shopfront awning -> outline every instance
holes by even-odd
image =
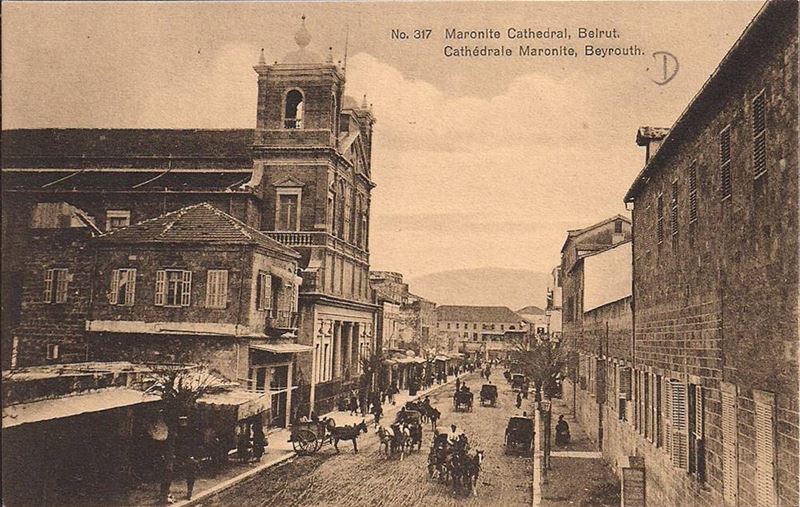
[[[235,412],[236,420],[242,420],[265,411],[270,407],[271,402],[269,394],[256,392],[246,391],[239,389],[235,389],[229,391],[211,394],[207,394],[198,399],[198,404]]]
[[[139,390],[123,388],[111,388],[52,399],[48,399],[7,406],[2,408],[2,428],[4,429],[25,424],[70,417],[88,413],[93,413],[145,403],[159,401],[161,396],[146,394]]]
[[[278,354],[299,353],[312,351],[312,347],[288,341],[270,341],[270,342],[254,344],[250,344],[250,348]]]

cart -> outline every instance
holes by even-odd
[[[511,376],[511,382],[512,390],[516,392],[521,392],[523,389],[526,382],[526,378],[524,374],[518,373],[513,373]]]
[[[336,426],[334,419],[327,419],[322,421],[316,422],[311,421],[295,423],[292,429],[291,439],[293,448],[298,455],[308,455],[316,453],[326,441],[330,441],[329,431]]]
[[[468,391],[460,391],[454,394],[454,411],[472,411],[473,403],[473,393]]]
[[[495,408],[498,395],[497,386],[492,384],[484,384],[481,389],[480,394],[480,402],[481,406],[489,405]]]
[[[506,454],[515,453],[519,453],[527,455],[532,455],[533,451],[534,437],[534,427],[533,420],[527,417],[513,417],[509,419],[505,434]]]

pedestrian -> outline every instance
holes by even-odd
[[[199,465],[198,460],[192,455],[183,458],[182,470],[185,480],[186,480],[187,490],[186,500],[191,500],[196,479],[197,472]]]
[[[174,497],[170,494],[171,484],[173,479],[174,469],[174,458],[172,455],[171,446],[169,444],[162,446],[162,451],[159,457],[160,480],[159,497],[162,504],[171,504],[175,502]]]
[[[455,387],[457,393],[460,390],[461,382],[459,378],[456,378],[456,382]]]
[[[518,409],[521,408],[522,402],[522,393],[520,392],[517,393],[516,402],[516,406]]]
[[[563,446],[569,443],[570,439],[570,432],[568,423],[564,419],[564,415],[559,415],[558,423],[557,423],[555,428],[556,432],[556,445]]]
[[[376,403],[373,403],[372,410],[372,412],[374,417],[374,421],[376,426],[380,424],[380,420],[382,415],[382,407],[380,401],[381,400],[376,400]]]
[[[355,415],[358,410],[358,399],[354,391],[351,390],[349,399],[348,408],[351,416]]]
[[[255,461],[261,461],[263,455],[265,450],[266,444],[266,439],[261,422],[253,423],[253,436],[252,440],[253,454]]]

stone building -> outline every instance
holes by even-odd
[[[407,303],[409,295],[408,284],[403,282],[403,277],[401,273],[386,271],[370,271],[369,276],[369,281],[375,303],[378,307],[376,322],[376,334],[378,350],[400,349],[403,340],[401,334],[403,326],[401,315],[401,308]]]
[[[774,1],[766,3],[665,137],[641,129],[636,142],[648,148],[646,164],[624,199],[633,205],[633,283],[634,313],[632,405],[628,437],[620,444],[624,452],[645,457],[648,503],[662,505],[798,505],[798,500],[798,176],[798,3]]]
[[[551,271],[551,277],[548,282],[547,297],[547,304],[545,310],[547,316],[548,334],[551,339],[557,341],[561,339],[562,331],[562,301],[563,299],[561,281],[561,268],[558,266]]]
[[[504,357],[514,348],[514,342],[524,338],[529,330],[529,325],[520,315],[514,312],[507,307],[497,306],[483,306],[441,305],[436,308],[437,330],[439,344],[447,344],[447,349],[441,352],[456,351],[466,352],[484,359],[488,358],[490,349],[495,352],[491,353],[497,358]]]
[[[204,130],[114,129],[23,129],[2,131],[2,186],[3,294],[2,355],[5,368],[11,364],[14,328],[21,326],[24,260],[28,257],[35,211],[41,204],[61,203],[78,208],[98,228],[105,231],[146,220],[204,201],[299,252],[303,282],[298,302],[300,342],[314,349],[299,360],[305,383],[304,392],[320,412],[330,408],[338,394],[349,390],[360,365],[359,357],[373,350],[374,307],[369,294],[369,233],[372,129],[375,119],[366,101],[360,104],[345,95],[345,69],[308,49],[311,38],[304,24],[294,37],[299,48],[269,66],[263,54],[255,69],[259,86],[256,129]]]

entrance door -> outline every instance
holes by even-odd
[[[270,426],[275,427],[285,427],[286,422],[288,370],[289,366],[286,365],[282,366],[277,366],[272,368],[270,385],[271,401],[271,419]]]

